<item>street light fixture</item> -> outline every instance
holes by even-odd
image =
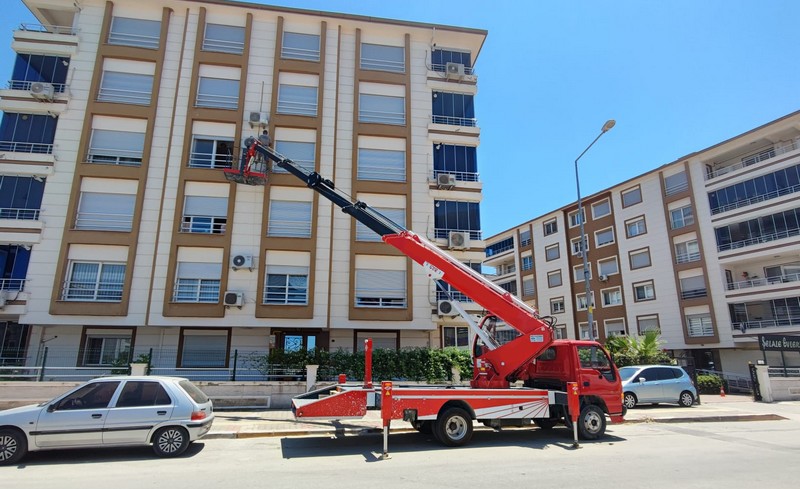
[[[600,137],[614,127],[616,120],[610,119],[602,126],[601,131],[597,136],[575,160],[575,173],[577,193],[578,213],[577,215],[580,223],[580,246],[583,264],[583,271],[585,287],[585,297],[587,308],[587,319],[590,334],[594,330],[593,325],[593,306],[591,298],[591,287],[589,279],[588,254],[584,224],[585,217],[583,209],[580,189],[578,169],[578,162],[583,155],[595,144]]]

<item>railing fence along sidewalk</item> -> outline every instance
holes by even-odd
[[[742,375],[728,372],[703,369],[697,369],[696,371],[698,375],[714,375],[724,380],[727,385],[727,391],[733,393],[739,392],[740,393],[752,393],[753,385],[749,376]]]

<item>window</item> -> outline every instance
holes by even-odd
[[[700,315],[690,315],[686,317],[688,334],[691,337],[703,337],[714,336],[714,330],[710,314],[702,314]]]
[[[531,234],[530,230],[520,231],[520,247],[530,246],[531,242]]]
[[[712,215],[780,197],[784,195],[800,192],[800,165],[794,165],[763,175],[728,186],[708,193],[708,197]]]
[[[433,147],[434,169],[434,178],[443,173],[454,175],[457,181],[478,181],[476,148],[472,146],[464,146],[436,143]]]
[[[373,207],[373,209],[395,223],[405,227],[406,217],[406,213],[405,209],[387,208]],[[381,236],[362,223],[357,221],[356,224],[356,241],[369,242],[382,242]]]
[[[127,231],[131,231],[132,228],[136,195],[113,193],[81,192],[75,224],[75,229],[82,230]]]
[[[613,319],[604,321],[606,334],[605,335],[606,337],[619,336],[624,336],[627,334],[625,326],[625,323],[623,319]]]
[[[509,237],[502,240],[494,243],[486,247],[485,252],[486,256],[489,257],[497,255],[506,251],[514,249],[514,239]]]
[[[167,392],[159,382],[149,381],[127,381],[125,384],[117,402],[115,407],[134,407],[163,406],[171,404],[172,401]]]
[[[212,169],[231,168],[233,163],[234,145],[233,139],[195,136],[192,142],[192,149],[189,161],[188,168],[201,168]]]
[[[179,340],[180,348],[178,359],[178,367],[183,368],[226,368],[228,363],[229,335],[229,330],[195,329],[182,329]]]
[[[104,70],[102,76],[100,87],[97,99],[98,102],[106,102],[141,105],[149,105],[151,101],[151,97],[153,82],[153,76],[148,74],[133,73],[110,71]]]
[[[597,330],[596,326],[596,322],[594,322],[593,326],[590,331],[588,323],[580,323],[579,328],[580,340],[593,340],[598,338]],[[581,361],[583,367],[584,362]]]
[[[227,197],[215,197],[195,195],[187,195],[185,199],[182,219],[181,232],[190,233],[215,234],[224,234],[226,230],[228,203]]]
[[[535,283],[533,278],[527,278],[522,280],[523,296],[533,296],[535,293]]]
[[[583,282],[585,278],[584,269],[583,265],[578,265],[573,267],[573,276],[574,282]],[[592,271],[591,267],[588,263],[587,266],[586,271],[590,280],[592,279]]]
[[[560,258],[560,248],[558,242],[545,248],[546,261],[551,261]]]
[[[357,178],[360,180],[370,180],[404,182],[406,179],[406,155],[405,151],[375,149],[369,148],[359,148],[358,153],[358,161]]]
[[[498,286],[504,290],[505,290],[513,295],[517,295],[517,284],[516,280],[512,280],[512,281],[497,284]]]
[[[593,219],[597,219],[611,214],[611,208],[610,201],[607,199],[597,203],[591,205]]]
[[[395,125],[405,125],[406,121],[405,106],[405,98],[401,97],[360,93],[359,98],[359,122],[366,123],[373,123]]]
[[[108,44],[129,46],[153,49],[158,49],[160,40],[161,22],[157,21],[120,17],[112,16],[110,31],[108,37]]]
[[[655,294],[654,285],[652,281],[637,283],[633,284],[634,294],[634,298],[635,302],[647,301],[655,299]]]
[[[281,57],[285,59],[293,59],[316,62],[320,60],[320,35],[287,32],[283,32],[283,36],[281,53]]]
[[[523,256],[521,259],[521,270],[524,271],[531,270],[533,267],[533,260],[531,255],[526,255],[528,256]]]
[[[644,335],[648,331],[660,331],[660,328],[658,316],[642,316],[637,318],[638,330],[640,335]]]
[[[599,247],[611,244],[613,244],[615,241],[613,228],[608,228],[603,230],[595,232],[595,238],[596,246]]]
[[[649,249],[645,247],[645,249],[633,251],[629,252],[629,256],[630,264],[631,269],[638,269],[647,267],[651,266],[651,261]]]
[[[131,334],[129,330],[124,331],[102,330],[91,330],[87,330],[85,341],[83,345],[81,366],[117,366],[122,365],[126,366],[130,363],[131,347]]]
[[[476,127],[476,122],[474,107],[474,99],[472,95],[456,93],[440,92],[435,91],[432,95],[432,122],[438,124],[443,124],[470,127]]]
[[[54,91],[59,94],[64,92],[70,61],[70,57],[17,53],[11,78],[7,88],[14,90],[29,90],[31,86],[32,82],[44,82],[53,84]]]
[[[308,304],[308,279],[309,271],[308,267],[272,265],[268,265],[264,293],[263,303],[270,305],[304,305]]]
[[[646,225],[644,216],[641,216],[625,222],[626,228],[626,233],[628,238],[630,238],[641,235],[646,233]]]
[[[449,238],[449,231],[468,231],[471,239],[481,240],[480,223],[480,210],[479,203],[475,202],[461,202],[455,201],[435,200],[434,218],[435,236],[438,238]]]
[[[355,286],[355,306],[369,308],[406,308],[406,272],[401,270],[378,270],[356,269]]]
[[[179,262],[177,268],[175,287],[172,302],[202,303],[219,303],[221,276],[222,268],[220,263],[184,262]]]
[[[275,151],[292,160],[298,166],[310,172],[315,171],[315,165],[316,143],[312,142],[302,142],[279,140],[275,140]],[[287,170],[274,163],[272,163],[272,173],[288,173]]]
[[[207,23],[205,29],[202,47],[203,51],[219,52],[233,54],[242,54],[244,49],[245,31],[244,27]]]
[[[704,278],[701,274],[697,276],[687,277],[680,279],[681,293],[681,297],[684,299],[689,299],[701,297],[705,297],[707,295],[707,291]]]
[[[548,287],[552,288],[562,285],[562,278],[560,269],[555,271],[548,272]]]
[[[605,289],[601,291],[602,299],[602,306],[605,307],[617,306],[623,304],[623,299],[621,290],[618,286],[617,288]]]
[[[558,324],[560,325],[555,325],[554,330],[554,338],[557,339],[567,339],[568,337],[566,330],[566,325],[562,324]]]
[[[572,228],[580,225],[581,221],[581,217],[585,217],[585,209],[581,209],[579,214],[579,211],[574,211],[568,214],[569,227]]]
[[[317,87],[311,86],[301,86],[297,85],[281,84],[279,88],[277,112],[281,114],[316,117],[317,113]]]
[[[30,250],[18,245],[0,245],[0,291],[5,290],[14,290],[19,291],[23,290],[27,275],[27,271],[30,258]],[[0,359],[2,352],[3,345],[2,342],[2,326],[4,322],[0,320]]]
[[[686,172],[681,172],[664,178],[665,194],[668,196],[684,191],[688,189],[688,182]]]
[[[31,177],[0,175],[0,219],[30,220],[34,220],[38,219],[45,184],[43,178],[35,179]]]
[[[442,326],[443,347],[449,347],[468,348],[470,345],[470,328],[463,326]]]
[[[558,225],[556,219],[552,219],[543,223],[543,231],[545,236],[549,235],[554,234],[558,231]]]
[[[785,211],[763,216],[717,228],[715,230],[717,245],[719,251],[731,250],[800,235],[800,208],[793,208]]]
[[[563,296],[562,297],[550,299],[550,314],[559,314],[565,312],[565,302]]]
[[[127,166],[138,166],[142,164],[145,137],[145,133],[98,129],[92,129],[87,159],[90,163],[113,164]]]
[[[587,310],[587,306],[586,295],[585,293],[581,293],[576,295],[576,306],[577,310],[582,311]],[[594,294],[592,291],[591,298],[591,305],[593,309],[595,307]]]
[[[676,263],[686,263],[700,260],[700,253],[697,239],[689,241],[675,244]]]
[[[311,234],[312,206],[311,202],[273,200],[270,202],[269,221],[267,235],[271,237],[292,237],[309,238]]]
[[[621,194],[622,199],[623,207],[628,207],[642,202],[641,188],[637,186],[637,187],[627,190],[623,191]]]
[[[467,52],[452,50],[434,49],[431,54],[431,68],[433,71],[444,72],[446,71],[446,64],[450,62],[455,63],[463,64],[470,74],[471,72],[471,54]]]
[[[685,227],[693,224],[694,220],[692,206],[688,205],[683,207],[676,209],[670,211],[671,225],[672,229],[677,229]]]
[[[54,137],[58,119],[47,115],[24,114],[4,112],[0,124],[0,151],[11,152],[41,154],[52,154]]]
[[[584,236],[583,242],[580,238],[576,238],[571,240],[571,251],[572,255],[576,255],[580,256],[583,250],[589,251],[588,240],[588,236]],[[582,242],[585,246],[580,246]]]
[[[198,83],[198,91],[195,106],[198,107],[224,109],[234,110],[238,108],[240,81],[234,79],[216,78],[205,76],[200,76]]]
[[[71,261],[68,267],[67,280],[64,286],[62,300],[71,301],[96,302],[121,302],[126,269],[126,265],[121,263],[87,262]]]
[[[372,70],[387,71],[401,73],[405,73],[405,47],[400,47],[362,43],[361,46],[361,55],[360,66],[362,70]]]

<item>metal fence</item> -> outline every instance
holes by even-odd
[[[130,363],[147,363],[146,372],[151,375],[179,376],[195,381],[306,381],[306,368],[292,368],[268,362],[268,350],[236,349],[231,351],[184,348],[182,352],[175,348],[138,348],[134,351],[111,351],[100,349],[84,349],[45,347],[36,352],[29,352],[26,356],[4,357],[0,363],[0,380],[49,381],[81,381],[104,376],[129,374],[131,370]],[[324,374],[332,377],[334,373]]]

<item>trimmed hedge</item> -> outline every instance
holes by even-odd
[[[452,380],[452,368],[456,366],[462,379],[467,380],[472,378],[472,362],[468,351],[455,348],[436,349],[418,348],[405,348],[400,350],[386,349],[377,349],[373,351],[372,361],[373,365],[373,381],[378,382],[384,380],[403,380],[433,383]],[[272,368],[301,369],[310,364],[319,365],[319,378],[324,379],[335,379],[340,374],[346,374],[349,380],[363,380],[365,359],[363,352],[350,352],[339,350],[331,352],[317,349],[291,352],[274,349],[267,355],[252,355],[248,360],[251,367],[266,375]]]
[[[698,391],[702,394],[720,394],[720,387],[722,387],[724,382],[719,376],[706,374],[704,375],[697,375],[697,387]]]

